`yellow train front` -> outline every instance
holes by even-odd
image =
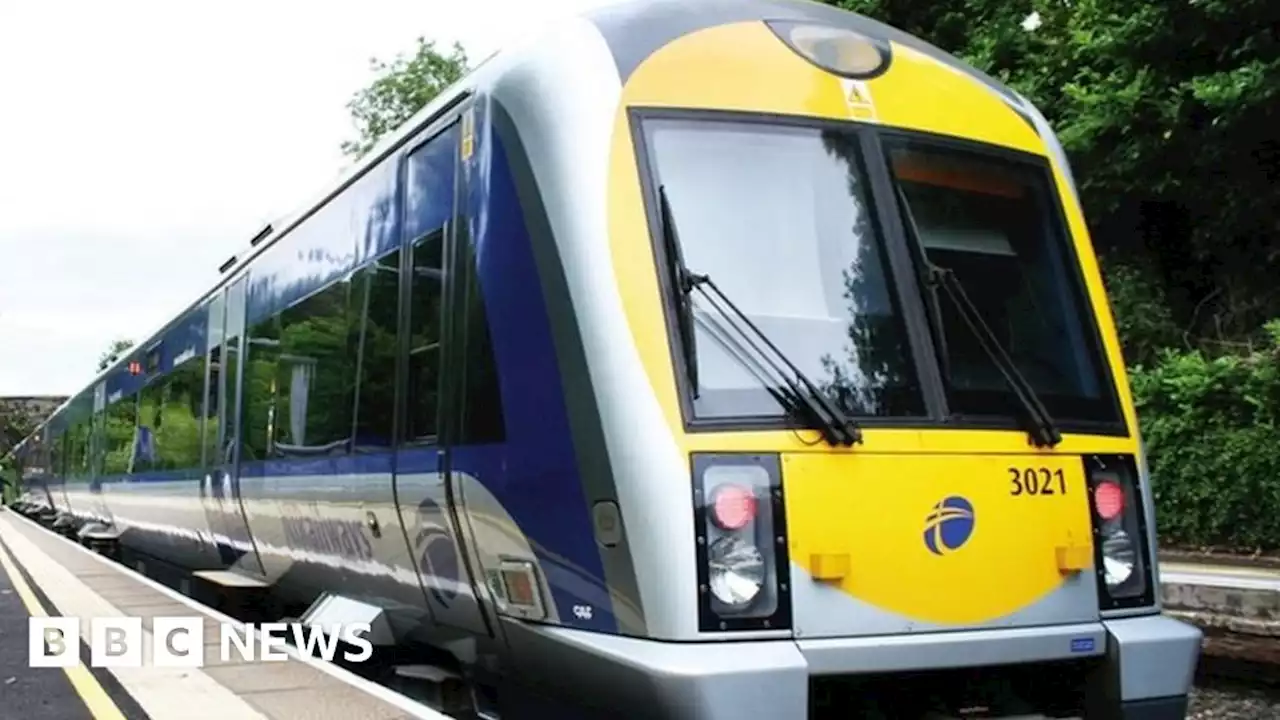
[[[621,638],[566,634],[555,664],[525,671],[610,695],[620,715],[697,718],[888,717],[1184,717],[1201,634],[1160,614],[1151,493],[1117,336],[1068,165],[1046,121],[1024,98],[933,48],[878,23],[824,6],[785,2],[658,3],[601,11],[592,18],[621,78],[616,94],[586,99],[614,68],[574,68],[574,90],[562,89],[564,134],[587,159],[606,137],[596,123],[609,106],[608,166],[547,162],[580,179],[578,224],[553,219],[616,485],[616,501],[597,503],[595,521]],[[566,31],[560,53],[590,52],[597,44]],[[557,149],[526,143],[531,156],[552,157]],[[549,196],[556,172],[543,171],[538,180]],[[589,209],[603,195],[605,214]]]

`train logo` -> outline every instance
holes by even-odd
[[[449,521],[445,510],[431,498],[425,498],[418,506],[418,529],[414,539],[414,549],[417,554],[419,569],[427,590],[440,604],[448,608],[457,597],[461,574],[456,546],[448,527]]]
[[[975,526],[975,516],[973,506],[967,499],[957,496],[952,496],[944,499],[935,505],[927,518],[923,535],[925,545],[932,554],[942,556],[959,549],[966,544],[971,537]]]

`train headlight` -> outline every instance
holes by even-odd
[[[1102,545],[1103,567],[1104,581],[1109,589],[1119,588],[1129,581],[1133,575],[1136,563],[1136,549],[1132,540],[1123,530],[1116,529],[1111,533],[1105,536]]]
[[[828,72],[852,79],[864,79],[873,77],[883,72],[890,62],[890,49],[888,43],[870,38],[853,31],[835,27],[787,21],[775,21],[767,23],[771,30],[790,48],[811,63]]]
[[[732,609],[745,609],[758,597],[766,578],[765,562],[759,548],[737,536],[725,536],[714,542],[709,551],[708,557],[710,590],[718,601]]]
[[[780,458],[771,454],[693,454],[692,459],[697,564],[699,628],[704,632],[789,629],[790,625],[789,563]]]

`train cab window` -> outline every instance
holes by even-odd
[[[432,442],[436,438],[441,366],[441,326],[443,291],[445,275],[443,268],[444,248],[447,225],[414,243],[411,253],[411,283],[409,317],[409,341],[407,407],[408,429],[406,441],[412,443]]]
[[[883,239],[873,218],[858,140],[854,133],[803,125],[694,119],[647,118],[643,124],[653,188],[662,188],[671,209],[671,223],[686,267],[694,274],[705,274],[799,368],[852,416],[900,417],[924,415],[923,394],[908,347],[908,337],[890,276]],[[693,332],[684,356],[696,360],[696,373],[690,372],[692,406],[696,419],[778,418],[786,414],[776,395],[780,383],[753,347],[761,343],[732,330],[736,322],[695,291],[690,295]],[[669,307],[679,314],[678,290],[668,287]]]
[[[1051,195],[1047,170],[1030,163],[907,140],[895,140],[887,145],[891,171],[904,205],[904,221],[918,259],[952,271],[972,303],[1055,420],[1119,422],[1118,408],[1101,357],[1090,310],[1084,297],[1073,255],[1068,252],[1066,229]],[[928,292],[925,301],[940,326],[934,329],[952,412],[961,415],[1007,416],[1019,411],[1012,389],[945,292]]]

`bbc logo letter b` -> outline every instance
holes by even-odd
[[[30,617],[28,622],[29,634],[29,667],[74,667],[80,663],[80,626],[78,618],[66,617]]]
[[[91,666],[96,667],[141,667],[143,663],[142,645],[143,641],[142,620],[138,617],[105,617],[92,619],[90,644]]]

